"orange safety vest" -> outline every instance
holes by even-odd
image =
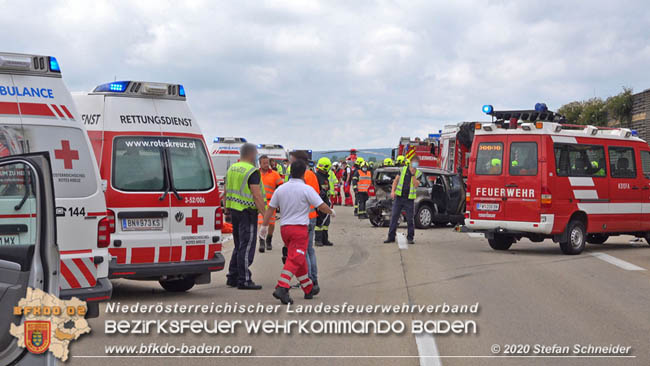
[[[307,169],[304,176],[305,183],[313,188],[318,195],[320,191],[320,186],[318,183],[318,179],[313,171]],[[315,207],[314,206],[310,206],[309,218],[312,219],[317,217],[318,213]]]
[[[262,181],[264,188],[264,192],[266,196],[267,203],[270,201],[274,192],[280,184],[284,183],[284,182],[279,173],[274,170],[269,170],[266,174],[260,170]]]
[[[369,189],[371,184],[371,172],[369,171],[364,172],[361,170],[359,170],[358,173],[359,174],[358,189],[359,192],[368,192]]]

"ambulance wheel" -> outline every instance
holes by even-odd
[[[417,212],[415,216],[415,226],[419,229],[425,229],[431,227],[433,220],[434,214],[434,210],[431,205],[423,204],[418,207]]]
[[[513,237],[504,235],[497,234],[496,233],[492,239],[488,239],[489,244],[492,249],[497,250],[503,251],[508,250],[515,241]]]
[[[563,253],[569,255],[573,255],[580,254],[584,250],[586,243],[586,239],[587,237],[584,222],[577,220],[572,220],[567,227],[567,242],[561,242],[560,246]]]
[[[160,280],[159,283],[166,291],[171,292],[185,292],[192,288],[195,284],[195,279],[191,277],[189,278],[181,278],[170,280]]]
[[[609,237],[609,235],[603,234],[588,234],[587,237],[587,243],[592,244],[603,244]]]

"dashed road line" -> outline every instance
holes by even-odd
[[[646,269],[625,261],[610,255],[604,253],[598,252],[593,253],[589,253],[593,256],[604,261],[617,266],[623,269],[631,271],[645,271]]]
[[[433,335],[425,333],[422,333],[415,335],[416,343],[418,351],[420,358],[420,366],[442,366],[439,353]]]

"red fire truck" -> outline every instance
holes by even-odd
[[[394,160],[398,156],[403,156],[408,157],[410,150],[414,150],[420,161],[420,166],[436,168],[440,167],[440,162],[438,156],[440,134],[431,134],[425,139],[421,139],[418,137],[412,140],[408,137],[401,137],[397,148],[393,149],[392,156]]]
[[[535,242],[551,239],[559,244],[564,254],[580,254],[587,243],[602,244],[612,235],[628,234],[648,239],[650,232],[650,148],[646,142],[637,137],[635,132],[625,128],[616,129],[562,124],[563,118],[547,109],[545,105],[538,103],[536,110],[496,112],[491,106],[484,106],[484,112],[494,117],[492,123],[476,123],[470,158],[466,202],[466,230],[485,233],[491,247],[496,250],[507,250],[518,240],[525,237]]]

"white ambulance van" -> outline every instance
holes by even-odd
[[[240,137],[217,137],[213,139],[213,144],[211,148],[211,159],[217,178],[223,181],[230,166],[239,161],[239,157],[240,149],[243,144],[248,142],[246,138]]]
[[[113,289],[108,277],[109,254],[107,249],[110,239],[106,206],[96,161],[71,95],[63,82],[60,68],[56,58],[47,56],[0,53],[0,157],[33,152],[47,151],[50,155],[56,199],[57,237],[61,258],[60,263],[60,298],[67,298],[74,296],[89,302],[89,316],[97,316],[98,302],[109,300]],[[9,246],[34,242],[35,230],[29,226],[28,189],[22,198],[8,194],[16,185],[0,183],[1,205],[11,205],[13,213],[0,216],[0,245]],[[29,180],[29,176],[13,177],[19,180]]]
[[[278,144],[257,144],[258,156],[267,155],[271,159],[275,161],[280,164],[286,164],[288,160],[288,153],[286,149],[282,145]]]
[[[565,254],[579,254],[585,249],[585,243],[602,244],[611,236],[625,234],[650,239],[650,147],[631,130],[561,124],[562,117],[549,110],[540,102],[533,111],[494,111],[490,105],[484,107],[484,111],[493,116],[493,123],[475,123],[475,136],[471,150],[466,203],[467,209],[465,223],[468,230],[485,233],[491,247],[496,250],[507,250],[514,242],[525,237],[536,243],[548,238],[558,243]]]
[[[158,280],[166,291],[187,291],[195,285],[209,283],[211,272],[223,270],[225,261],[221,251],[222,209],[219,202],[219,192],[206,145],[200,128],[186,101],[183,85],[135,81],[118,81],[97,86],[92,92],[73,94],[100,165],[100,174],[106,185],[106,201],[112,230],[109,251],[112,257],[109,269],[109,277],[143,280]]]

